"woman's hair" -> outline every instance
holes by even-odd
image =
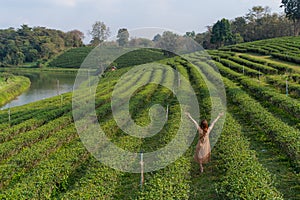
[[[202,120],[200,124],[200,127],[203,131],[203,135],[200,136],[200,139],[203,143],[204,137],[205,137],[209,127],[208,124],[207,120]]]

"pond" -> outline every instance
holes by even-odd
[[[43,71],[41,72],[20,72],[16,73],[12,71],[8,73],[12,73],[16,75],[21,75],[30,78],[31,84],[30,88],[15,99],[0,108],[2,110],[11,107],[19,106],[27,104],[33,102],[48,98],[72,91],[75,79],[77,74],[75,73],[52,72]]]

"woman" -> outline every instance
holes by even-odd
[[[202,120],[199,127],[199,124],[191,117],[190,113],[186,113],[187,115],[196,126],[199,134],[199,139],[197,144],[195,153],[194,157],[195,161],[199,163],[200,167],[200,171],[202,174],[203,170],[203,164],[209,162],[210,160],[210,153],[211,151],[209,137],[210,132],[213,128],[215,124],[223,114],[224,113],[220,113],[216,119],[214,120],[210,126],[208,126],[208,124],[207,120]]]

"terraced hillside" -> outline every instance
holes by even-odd
[[[128,48],[129,53],[123,56],[121,56],[114,61],[114,65],[115,65],[119,68],[137,65],[151,62],[161,60],[165,58],[172,57],[172,55],[167,55],[162,51],[155,49],[147,48],[135,50],[133,48],[132,50]],[[74,48],[70,49],[62,54],[59,55],[49,62],[48,67],[70,68],[79,68],[85,59],[88,55],[95,47],[91,47],[87,46],[87,47]],[[118,52],[122,48],[111,46],[113,47],[107,47],[101,48],[101,51],[105,51],[104,54],[108,54],[108,52]]]
[[[48,65],[50,67],[71,68],[79,68],[81,64],[89,53],[92,51],[93,47],[81,47],[79,48],[72,48],[54,58]]]
[[[212,109],[211,98],[208,91],[208,85],[214,85],[217,75],[216,68],[222,74],[227,96],[227,108],[226,119],[221,136],[212,151],[212,161],[206,165],[203,174],[199,174],[199,166],[192,160],[197,138],[181,158],[163,169],[145,174],[145,184],[142,190],[140,186],[140,174],[125,173],[110,168],[100,163],[85,149],[74,127],[71,110],[72,94],[67,94],[24,106],[13,108],[10,123],[6,111],[0,111],[0,197],[7,199],[300,199],[300,182],[299,178],[300,164],[300,134],[299,67],[297,63],[273,56],[271,51],[263,53],[247,50],[248,46],[255,49],[256,42],[237,46],[225,47],[221,50],[209,52],[213,60],[199,52],[179,57],[169,58],[158,62],[178,70],[182,76],[189,80],[196,93],[203,118],[209,118]],[[169,107],[168,121],[160,132],[155,136],[143,139],[130,136],[120,129],[113,118],[110,103],[112,92],[120,77],[132,68],[125,67],[112,72],[108,72],[100,81],[97,89],[95,106],[99,122],[109,138],[121,148],[135,152],[145,151],[149,152],[163,147],[174,138],[181,120],[180,106],[178,101],[171,91],[157,84],[148,84],[139,89],[130,100],[130,111],[136,123],[142,125],[149,124],[148,108],[155,104],[161,104],[164,108]],[[178,75],[167,69],[149,70],[131,75],[123,88],[129,88],[141,81],[149,80],[178,82]],[[272,45],[273,50],[277,44],[289,54],[290,44],[294,44],[294,48],[300,48],[297,38],[283,38],[281,43],[270,40],[264,41],[266,46]],[[257,43],[258,50],[264,48],[262,43]],[[192,64],[204,66],[200,70]],[[284,89],[288,82],[288,95]],[[202,77],[209,77],[208,81]]]

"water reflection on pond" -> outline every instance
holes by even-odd
[[[13,72],[9,72],[17,75],[21,75],[30,78],[31,84],[30,88],[25,92],[19,96],[14,100],[2,107],[1,110],[6,108],[18,106],[26,104],[47,98],[49,98],[61,94],[72,91],[75,79],[77,74],[73,73],[54,72],[19,72],[17,73]]]

